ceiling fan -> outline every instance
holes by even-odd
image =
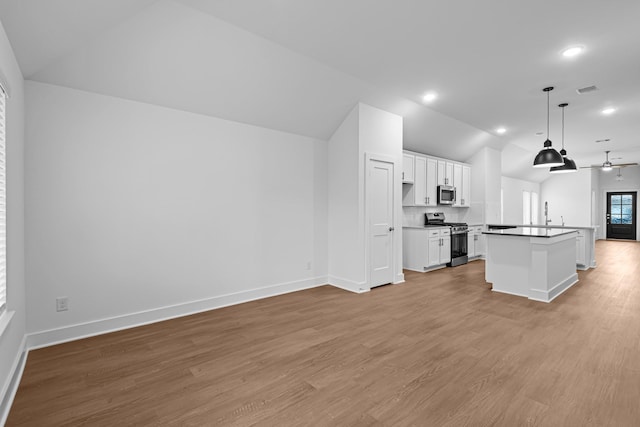
[[[593,165],[579,168],[599,168],[604,171],[608,171],[612,169],[613,168],[619,168],[631,166],[636,166],[639,164],[637,163],[630,163],[614,164],[609,161],[609,155],[610,151],[605,151],[606,155],[606,158],[605,162],[600,165]]]

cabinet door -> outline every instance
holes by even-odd
[[[430,158],[426,158],[426,206],[437,206],[437,196],[438,174],[438,163],[436,159]]]
[[[455,185],[454,184],[454,176],[453,178],[454,170],[454,164],[449,162],[445,162],[445,184],[451,186]]]
[[[437,237],[429,237],[428,256],[428,267],[436,266],[440,264],[440,257],[441,239],[438,235]]]
[[[427,171],[427,160],[425,157],[415,156],[414,185],[414,206],[427,206],[427,192],[426,185],[427,177],[426,179]]]
[[[450,233],[448,233],[441,237],[440,256],[440,263],[442,264],[447,263],[451,261],[451,238]]]
[[[470,207],[470,191],[471,171],[471,167],[463,165],[461,173],[462,176],[461,189],[459,189],[460,206],[465,207]]]
[[[472,230],[469,230],[469,232],[467,236],[467,254],[469,258],[474,257],[475,255],[475,240],[477,236],[475,234]]]
[[[457,207],[461,206],[462,198],[462,164],[453,164],[453,186],[456,187],[456,195],[453,206]]]
[[[576,264],[584,266],[586,265],[586,256],[585,239],[584,235],[579,234],[576,238]]]
[[[475,228],[475,238],[476,236],[475,245],[475,255],[478,256],[484,256],[485,252],[485,241],[486,237],[483,233],[482,235],[483,227],[480,226]]]
[[[446,167],[447,163],[446,162],[442,160],[438,160],[437,163],[437,185],[447,185],[446,182]]]
[[[404,153],[403,156],[403,162],[402,183],[414,183],[414,162],[415,156]]]

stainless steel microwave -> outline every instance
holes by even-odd
[[[443,185],[439,185],[437,188],[438,192],[437,193],[437,201],[439,205],[451,205],[455,203],[456,197],[456,191],[455,187],[451,186]]]

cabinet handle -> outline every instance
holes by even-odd
[[[402,180],[406,179],[405,178],[405,172],[402,172]]]
[[[391,232],[395,230],[395,228],[393,227],[389,227],[389,232]]]
[[[427,204],[429,204],[429,197],[425,198],[427,199]]]

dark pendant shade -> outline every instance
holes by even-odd
[[[560,151],[564,158],[564,162],[562,166],[552,167],[550,169],[550,173],[568,173],[577,171],[577,166],[574,160],[570,159],[571,158],[566,157],[566,152],[564,149]]]
[[[533,167],[539,167],[537,168],[548,167],[558,167],[564,165],[564,158],[559,152],[552,148],[550,140],[546,140],[544,145],[546,146],[537,154],[534,160]]]

